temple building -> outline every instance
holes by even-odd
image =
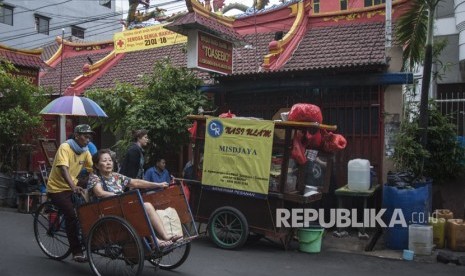
[[[213,95],[219,113],[229,110],[239,116],[252,116],[270,120],[275,113],[296,103],[310,103],[320,106],[323,112],[323,123],[338,125],[338,132],[347,138],[347,148],[336,155],[337,186],[343,186],[347,178],[347,161],[356,158],[369,159],[378,174],[385,176],[391,165],[387,157],[392,149],[392,130],[399,126],[402,106],[402,85],[412,83],[413,75],[400,72],[402,61],[402,47],[392,41],[390,32],[397,19],[407,7],[408,0],[393,0],[391,17],[387,17],[384,1],[349,1],[322,1],[314,0],[290,1],[269,7],[265,5],[248,8],[244,13],[231,17],[223,16],[226,9],[223,1],[207,1],[185,0],[189,12],[174,19],[164,28],[187,37],[187,43],[175,43],[168,46],[138,51],[118,52],[118,47],[124,47],[121,40],[113,47],[111,43],[93,43],[80,46],[67,42],[56,42],[63,47],[46,62],[57,70],[42,75],[41,85],[51,86],[64,95],[81,95],[91,88],[112,88],[117,81],[141,85],[141,76],[150,72],[155,61],[168,56],[174,65],[195,68],[205,83],[202,90]],[[206,57],[195,56],[195,38],[204,42],[214,40],[217,46],[226,49],[226,53],[205,52],[205,56],[213,56],[217,61],[201,63]],[[58,78],[59,71],[63,70],[62,78]]]

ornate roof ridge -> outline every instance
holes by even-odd
[[[64,39],[58,35],[55,40],[59,46],[56,52],[46,61],[45,61],[47,65],[52,66],[56,65],[62,57],[66,58],[74,54],[69,55],[65,54],[69,51],[74,50],[76,53],[83,50],[90,51],[100,51],[105,48],[109,45],[113,45],[113,40],[98,41],[88,42],[72,42]]]
[[[232,25],[235,20],[235,18],[230,17],[219,14],[216,13],[211,11],[210,1],[206,1],[204,5],[197,0],[186,0],[188,8],[195,12],[200,14],[208,18],[209,17],[219,21],[218,22],[229,27],[232,27]]]
[[[75,42],[64,39],[62,37],[58,36],[55,39],[56,42],[61,45],[63,44],[66,46],[92,46],[108,44],[109,43],[113,43],[113,40],[95,41],[77,41]]]
[[[97,78],[105,73],[113,67],[118,61],[122,59],[125,55],[124,53],[120,54],[116,54],[116,50],[114,48],[110,53],[92,65],[85,63],[82,69],[83,73],[75,78],[73,80],[70,86],[66,88],[65,95],[79,95],[83,92],[85,88],[91,85],[95,82]]]
[[[307,26],[308,16],[306,16],[306,9],[303,2],[301,1],[289,6],[292,10],[291,14],[296,16],[293,24],[291,28],[282,39],[278,40],[279,41],[274,40],[270,42],[268,47],[270,52],[270,54],[265,55],[264,60],[263,66],[265,70],[274,70],[278,69],[285,64],[288,59],[292,56],[292,54],[298,46],[300,41],[305,35],[307,30]]]
[[[290,6],[299,2],[304,2],[301,0],[290,0],[290,1],[278,4],[275,4],[267,8],[266,8],[259,10],[252,9],[252,8],[243,13],[235,15],[234,18],[237,19],[241,19],[255,16],[259,14],[262,14],[274,11],[279,9],[286,8]]]
[[[35,55],[33,56],[39,55],[40,57],[41,53],[42,55],[43,49],[19,49],[0,44],[0,50],[3,50],[17,53],[27,55]]]

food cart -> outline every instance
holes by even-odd
[[[315,123],[288,121],[272,121],[230,118],[226,119],[201,115],[189,115],[188,118],[194,121],[195,131],[191,131],[192,136],[193,164],[196,174],[197,181],[190,182],[190,199],[191,209],[197,222],[207,224],[207,231],[211,240],[218,246],[225,249],[234,249],[242,247],[252,232],[255,237],[262,237],[278,242],[286,249],[294,234],[294,227],[276,227],[276,210],[309,207],[322,199],[322,194],[328,192],[334,154],[308,149],[306,153],[307,162],[299,165],[292,157],[293,137],[297,130],[313,132],[323,129],[334,131],[337,127]],[[308,186],[314,186],[316,191],[308,191]],[[259,129],[263,123],[269,128]],[[221,135],[226,136],[224,141],[219,139]],[[262,151],[266,151],[265,155],[259,156]]]

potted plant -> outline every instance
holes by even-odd
[[[465,153],[457,139],[456,126],[450,122],[449,117],[442,114],[434,102],[430,100],[429,105],[429,113],[427,133],[428,139],[424,148],[419,139],[422,130],[419,125],[419,116],[416,108],[409,109],[406,117],[401,124],[399,133],[396,136],[393,159],[396,170],[411,173],[414,181],[423,181],[427,178],[432,178],[436,186],[457,176],[464,170],[465,166],[463,162]]]

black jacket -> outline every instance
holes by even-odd
[[[129,147],[121,165],[120,173],[131,178],[143,178],[143,167],[144,161],[143,150],[138,144],[134,143]]]

